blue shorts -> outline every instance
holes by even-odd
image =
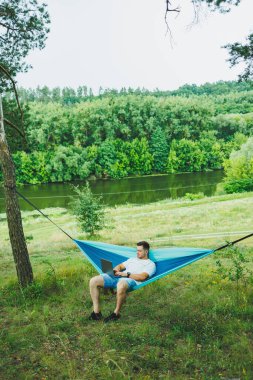
[[[131,279],[132,278],[122,277],[114,278],[109,275],[105,273],[104,273],[100,275],[103,277],[104,281],[104,288],[117,288],[117,285],[120,280],[124,280],[128,285],[128,291],[132,290],[137,284],[135,280]]]

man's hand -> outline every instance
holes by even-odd
[[[115,276],[126,277],[127,277],[127,273],[118,271],[114,271]]]
[[[125,270],[125,268],[123,264],[120,264],[116,266],[113,268],[113,271],[115,276],[120,276],[122,272],[121,271]]]

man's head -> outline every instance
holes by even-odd
[[[150,246],[148,242],[144,241],[141,241],[137,243],[137,257],[140,259],[146,259],[148,258]]]

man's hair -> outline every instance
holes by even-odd
[[[149,243],[145,241],[141,241],[137,243],[137,246],[143,246],[144,249],[149,251],[150,247]]]

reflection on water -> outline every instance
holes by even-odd
[[[132,178],[128,178],[117,180],[102,180],[90,181],[91,188],[93,193],[102,195],[105,204],[111,206],[128,203],[141,204],[145,204],[167,198],[175,199],[183,196],[187,193],[195,193],[202,192],[208,196],[214,195],[218,183],[222,181],[224,175],[223,171],[212,171],[214,172],[192,173],[174,174],[158,176],[149,176]],[[23,186],[18,189],[22,194],[28,198],[40,208],[53,207],[69,207],[70,198],[74,193],[72,188],[72,184],[81,186],[84,183],[80,182],[47,184],[37,185],[29,185]],[[4,212],[3,188],[0,188],[0,212]],[[21,210],[29,210],[33,209],[25,201],[20,200]]]

